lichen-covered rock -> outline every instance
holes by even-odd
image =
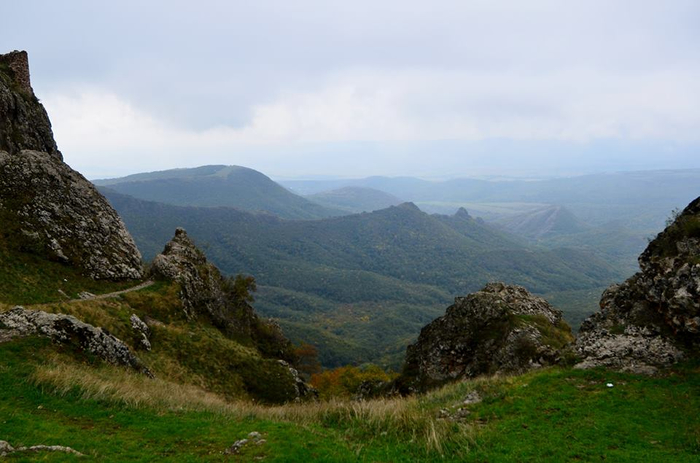
[[[561,359],[564,350],[573,340],[570,328],[562,319],[562,312],[550,306],[544,299],[532,295],[522,287],[506,285],[502,283],[492,283],[485,286],[482,290],[464,297],[457,297],[453,305],[448,308],[445,315],[435,320],[422,329],[418,341],[407,348],[406,361],[403,373],[396,382],[397,388],[401,393],[420,392],[453,380],[486,374],[522,372],[529,369],[556,363]]]
[[[135,313],[130,316],[131,327],[134,332],[136,340],[136,346],[147,351],[151,351],[152,347],[150,341],[150,329],[146,323],[139,318]]]
[[[99,357],[112,364],[128,366],[147,375],[152,377],[151,373],[123,342],[105,330],[83,322],[74,317],[69,315],[49,313],[37,310],[29,310],[18,306],[8,311],[0,314],[0,327],[11,330],[22,336],[35,335],[49,338],[60,344],[70,344]]]
[[[296,369],[292,367],[289,363],[283,360],[278,360],[279,364],[288,370],[293,379],[295,394],[295,401],[307,400],[308,399],[318,399],[318,391],[309,385],[301,378]]]
[[[156,256],[152,265],[152,273],[155,277],[176,281],[180,284],[181,291],[180,296],[185,314],[188,319],[195,319],[199,313],[209,315],[217,326],[238,331],[245,331],[245,326],[232,327],[228,315],[226,295],[223,288],[224,284],[222,275],[214,265],[208,262],[204,254],[197,248],[184,229],[177,227],[174,237],[166,245],[162,253]],[[239,321],[246,324],[245,319]]]
[[[0,218],[4,228],[0,231],[7,241],[23,251],[30,251],[80,268],[87,276],[97,279],[139,279],[142,275],[141,256],[132,238],[118,215],[91,183],[63,162],[42,152],[25,150],[13,155],[0,150]]]
[[[49,120],[43,107],[35,97],[29,83],[26,52],[14,52],[6,55],[0,55],[0,224],[0,239],[21,251],[31,252],[80,268],[87,276],[97,279],[136,279],[142,276],[141,256],[119,216],[92,184],[64,163],[54,141]]]
[[[603,293],[600,304],[601,310],[593,315],[583,323],[576,344],[576,350],[582,361],[577,368],[589,368],[599,366],[640,373],[655,373],[659,367],[666,367],[676,362],[688,354],[697,355],[700,339],[700,197],[691,203],[670,225],[653,240],[639,258],[641,271],[619,285],[613,285]]]

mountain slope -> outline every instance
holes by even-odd
[[[509,232],[521,236],[533,239],[539,239],[566,234],[570,234],[584,231],[586,228],[569,210],[561,206],[550,205],[545,207],[524,213],[511,216],[496,221],[497,224]]]
[[[352,213],[369,212],[382,209],[401,204],[403,201],[395,196],[376,189],[360,187],[346,187],[322,192],[306,196],[307,199],[324,206],[345,211]]]
[[[214,207],[221,206],[233,207],[250,211],[262,211],[289,219],[313,219],[340,215],[344,212],[322,206],[292,193],[261,173],[252,169],[236,166],[213,165],[189,169],[178,169],[138,174],[116,179],[95,180],[95,185],[106,186],[115,191],[142,199],[177,205]]]
[[[182,226],[205,248],[208,256],[227,274],[244,273],[256,276],[260,289],[256,306],[262,313],[280,318],[285,331],[295,340],[307,339],[318,342],[325,365],[372,360],[397,364],[406,345],[426,322],[436,316],[454,295],[471,292],[490,281],[503,280],[522,285],[539,293],[598,288],[620,275],[601,259],[573,249],[533,250],[470,217],[460,214],[451,218],[427,215],[409,203],[374,212],[314,221],[288,221],[267,215],[253,214],[229,208],[203,208],[181,207],[140,200],[105,190],[106,195],[125,220],[147,258],[153,255],[174,227]],[[338,336],[347,342],[342,347],[336,343]]]

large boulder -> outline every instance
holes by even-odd
[[[613,285],[604,292],[600,304],[601,310],[583,322],[576,345],[577,352],[582,359],[577,368],[605,367],[640,373],[654,373],[661,367],[666,367],[689,355],[697,355],[700,339],[700,197],[688,205],[649,245],[639,258],[640,271],[622,284]]]
[[[0,314],[0,331],[6,331],[15,336],[22,336],[35,335],[49,338],[59,344],[73,345],[79,349],[90,353],[112,364],[127,366],[152,377],[151,373],[123,342],[105,330],[83,322],[75,317],[69,315],[49,313],[37,310],[29,310],[19,306]]]
[[[125,226],[115,211],[89,181],[64,163],[55,143],[46,111],[34,95],[29,82],[26,52],[14,52],[6,55],[0,55],[0,224],[0,242],[24,252],[32,252],[77,267],[90,277],[97,279],[136,279],[142,276],[141,256]]]
[[[561,359],[566,347],[574,340],[570,328],[562,319],[562,313],[551,306],[544,299],[531,295],[525,288],[497,283],[489,283],[482,290],[464,297],[457,297],[453,305],[448,308],[445,315],[435,320],[422,329],[417,342],[408,346],[404,371],[397,381],[398,390],[402,393],[421,392],[451,381],[487,374],[523,372],[530,369],[557,363]]]

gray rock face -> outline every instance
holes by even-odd
[[[0,239],[22,251],[32,252],[80,268],[87,276],[97,279],[129,279],[142,277],[141,256],[118,215],[91,183],[64,163],[55,143],[46,111],[36,98],[30,86],[26,52],[14,52],[0,56],[0,222],[3,226],[0,232]]]
[[[152,273],[157,277],[177,281],[181,287],[181,298],[187,319],[194,319],[199,313],[208,314],[219,324],[223,324],[226,310],[226,296],[222,288],[223,284],[223,278],[217,268],[208,262],[204,254],[197,248],[184,229],[177,227],[174,238],[166,244],[163,252],[155,257],[152,267]]]
[[[44,107],[40,104],[31,87],[29,74],[28,57],[26,51],[15,51],[0,56],[0,150],[15,154],[23,150],[34,150],[44,152],[58,160],[62,160],[62,156],[54,140],[49,119]]]
[[[655,373],[659,367],[669,366],[689,354],[697,355],[700,338],[700,197],[694,201],[662,232],[653,240],[639,258],[641,271],[620,285],[613,285],[603,293],[600,304],[602,309],[583,322],[575,349],[583,361],[576,367],[585,368],[600,366],[641,373]]]
[[[314,388],[310,386],[299,376],[298,371],[294,368],[287,362],[283,360],[278,360],[278,363],[283,367],[287,368],[293,379],[295,391],[296,401],[306,400],[310,398],[314,399],[318,398],[318,391]]]
[[[422,329],[417,342],[407,348],[406,363],[403,374],[396,383],[401,393],[420,392],[447,382],[463,378],[495,373],[518,372],[558,362],[564,349],[573,341],[570,329],[562,319],[562,313],[550,306],[544,299],[533,296],[522,287],[506,285],[502,283],[492,283],[485,286],[482,290],[464,297],[457,297],[453,305],[448,308],[445,315],[435,320]]]
[[[151,373],[122,341],[101,328],[85,323],[72,316],[61,314],[54,314],[36,310],[28,310],[18,306],[7,312],[0,313],[0,328],[11,330],[20,335],[36,335],[49,338],[60,344],[70,344],[99,357],[112,364],[128,366],[147,375],[152,377]]]
[[[86,275],[96,279],[136,279],[142,277],[141,256],[132,238],[118,215],[91,183],[60,160],[45,153],[26,150],[14,155],[0,151],[0,215],[3,225],[2,234],[12,243],[24,251],[31,251],[80,268]]]
[[[152,347],[150,341],[150,329],[146,323],[139,318],[136,314],[132,314],[130,318],[131,326],[134,331],[137,344],[136,343],[137,348],[143,349],[150,352]]]

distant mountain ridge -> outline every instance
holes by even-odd
[[[318,344],[325,365],[339,365],[370,360],[391,363],[401,358],[405,346],[425,323],[436,316],[454,295],[473,291],[488,282],[504,279],[523,285],[539,293],[599,288],[620,274],[603,260],[573,249],[535,250],[461,211],[453,216],[430,216],[410,202],[378,211],[312,221],[286,221],[270,215],[254,214],[230,208],[203,208],[176,206],[141,200],[105,190],[105,194],[126,222],[147,259],[153,256],[174,227],[182,226],[204,247],[208,256],[227,274],[243,273],[254,275],[260,287],[256,306],[263,314],[279,318],[284,329],[293,338]]]
[[[94,180],[95,185],[108,187],[115,191],[142,199],[175,205],[186,206],[217,207],[221,206],[232,207],[250,211],[265,212],[287,219],[315,219],[343,215],[344,211],[328,208],[310,201],[289,191],[258,171],[240,166],[208,165],[195,168],[176,169],[136,174],[121,178]]]
[[[370,212],[401,204],[404,201],[397,197],[388,193],[373,188],[348,186],[338,189],[321,192],[306,196],[307,199],[327,207],[347,211],[353,213],[366,212]]]
[[[505,217],[494,222],[506,230],[517,235],[535,239],[574,233],[585,231],[587,227],[578,220],[569,210],[562,206],[551,205],[531,211],[520,214]]]

